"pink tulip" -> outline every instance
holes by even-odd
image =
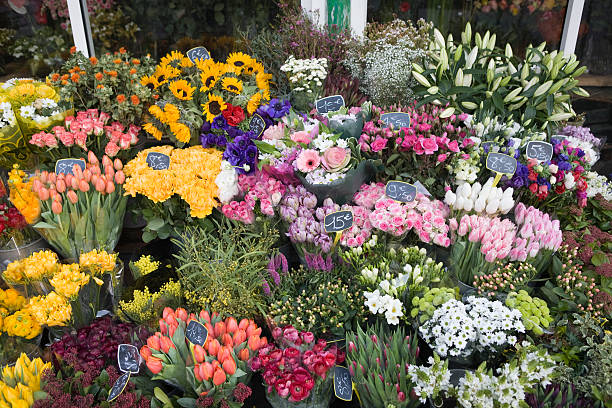
[[[38,179],[34,179],[32,187],[32,189],[34,192],[38,192],[38,191],[42,186],[42,182]]]
[[[88,192],[90,188],[89,182],[88,184],[85,180],[80,180],[79,182],[79,186],[78,186],[80,191],[83,192]]]
[[[40,179],[41,183],[46,184],[47,182],[48,177],[48,173],[47,171],[43,171],[40,176]]]
[[[47,188],[43,187],[41,187],[38,191],[38,196],[41,201],[45,201],[49,199],[49,191]]]
[[[107,177],[112,179],[114,177],[115,171],[113,167],[111,166],[105,168],[105,174]]]
[[[103,166],[106,170],[107,167],[112,167],[113,165],[113,163],[110,158],[106,155],[104,155],[102,161]]]
[[[54,173],[49,173],[48,178],[48,182],[54,184],[56,182],[57,178],[56,174]]]
[[[122,162],[117,157],[114,161],[114,166],[115,170],[122,170],[123,166]]]
[[[70,190],[67,192],[67,196],[69,200],[72,204],[76,204],[78,200],[78,197],[75,191],[74,190]]]
[[[62,211],[62,204],[58,201],[60,200],[53,200],[51,208],[52,208],[52,212],[55,214],[60,214]]]
[[[72,177],[70,181],[71,188],[74,190],[80,189],[79,188],[79,181],[76,177]]]
[[[115,173],[115,180],[116,184],[123,184],[125,180],[125,175],[122,170],[120,170]]]
[[[115,185],[112,181],[108,181],[106,184],[106,193],[109,194],[113,193],[115,190]]]
[[[90,167],[90,170],[92,174],[97,174],[97,175],[101,174],[101,170],[99,166],[98,165]]]
[[[56,187],[58,193],[64,193],[66,190],[66,184],[64,180],[60,179],[61,180],[57,180]]]
[[[91,181],[90,179],[91,184],[95,186],[99,178],[99,176],[94,174],[94,175],[91,176]]]
[[[88,154],[88,162],[93,165],[97,165],[99,162],[99,161],[93,152],[93,151],[90,150]]]
[[[95,186],[96,190],[99,192],[104,192],[106,188],[105,182],[100,178],[96,181]]]

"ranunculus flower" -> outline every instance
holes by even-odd
[[[227,123],[231,126],[236,126],[246,118],[244,112],[240,106],[233,106],[228,103],[227,109],[222,112],[223,117],[226,119]]]
[[[308,144],[312,141],[312,138],[310,134],[306,131],[299,131],[294,133],[290,136],[291,140],[297,143],[301,143]]]
[[[324,152],[321,160],[324,166],[328,172],[337,172],[345,168],[348,164],[351,158],[350,149],[346,148],[335,147],[331,147]]]

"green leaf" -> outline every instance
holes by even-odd
[[[196,399],[191,398],[187,398],[183,397],[178,399],[177,402],[180,406],[187,408],[195,408],[196,406]]]
[[[57,227],[45,222],[43,222],[41,221],[34,225],[34,228],[49,229],[54,229]]]
[[[551,95],[548,95],[546,100],[547,114],[549,116],[551,116],[553,112],[554,106],[554,95],[550,94]]]
[[[608,262],[608,257],[605,253],[601,251],[597,251],[592,257],[591,259],[591,263],[596,267],[601,265]]]
[[[148,228],[152,230],[156,231],[163,227],[165,223],[163,219],[159,218],[154,218],[148,222],[147,227]]]
[[[276,148],[270,144],[259,140],[253,140],[253,141],[260,152],[266,153],[268,154],[272,154],[277,152]]]
[[[503,112],[504,112],[504,107],[503,100],[497,91],[492,94],[492,99],[494,104],[498,111]]]
[[[155,397],[163,403],[165,404],[169,404],[171,403],[169,397],[165,394],[161,388],[157,387],[154,389],[154,393]]]
[[[143,242],[147,243],[152,241],[153,240],[157,237],[157,234],[154,232],[145,230],[142,234],[142,238]]]

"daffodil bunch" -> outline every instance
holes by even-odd
[[[25,304],[26,300],[19,292],[11,288],[6,290],[0,289],[0,308],[5,308],[9,312],[14,312],[22,308]]]
[[[158,236],[163,239],[171,236],[177,236],[188,225],[192,225],[207,217],[218,204],[219,189],[215,181],[221,170],[222,152],[215,149],[196,146],[184,149],[173,148],[172,146],[160,146],[141,151],[136,158],[127,163],[124,170],[127,177],[124,186],[125,194],[134,197],[138,194],[145,196],[144,209],[140,211],[147,222],[142,238],[147,242]],[[151,153],[161,153],[169,156],[169,165],[167,169],[154,169],[147,164],[147,156]]]
[[[23,352],[16,362],[14,366],[6,366],[2,371],[2,380],[0,383],[0,407],[19,408],[28,408],[32,406],[36,398],[37,392],[41,390],[41,378],[43,373],[47,370],[51,369],[51,363],[44,363],[41,358],[30,360]]]
[[[231,111],[231,121],[238,123],[242,122],[246,115],[253,115],[262,103],[270,100],[269,85],[272,75],[265,72],[263,65],[253,58],[240,52],[230,54],[225,63],[211,59],[192,61],[180,52],[174,51],[163,58],[153,74],[142,77],[141,83],[153,90],[159,102],[149,108],[150,120],[144,126],[145,131],[159,141],[165,134],[181,146],[197,139],[202,123],[212,123],[216,117],[225,117],[224,111]],[[245,123],[243,130],[248,130]]]

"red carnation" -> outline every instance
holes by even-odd
[[[222,112],[223,116],[226,120],[229,125],[234,127],[239,125],[245,118],[244,112],[241,107],[228,104],[227,109]]]

